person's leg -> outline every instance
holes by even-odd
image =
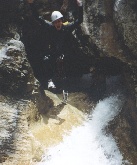
[[[44,70],[46,78],[48,85],[47,84],[48,89],[55,89],[56,87],[54,83],[56,83],[54,81],[55,73],[56,63],[54,58],[50,56],[45,56],[44,63]]]

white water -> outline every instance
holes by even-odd
[[[108,124],[109,121],[113,120],[115,116],[119,113],[121,109],[122,103],[118,97],[114,96],[115,97],[110,96],[112,97],[107,98],[102,101],[99,102],[92,112],[91,116],[87,120],[82,126],[73,129],[69,136],[65,137],[63,143],[60,144],[52,148],[49,148],[42,160],[38,165],[120,165],[124,164],[122,155],[119,150],[115,141],[111,134],[106,135],[105,128]]]
[[[20,51],[24,48],[24,46],[22,42],[14,39],[11,39],[8,43],[8,45],[4,46],[0,49],[0,64],[1,64],[3,59],[10,59],[9,55],[8,57],[7,55],[7,51],[11,49],[15,50]]]
[[[8,56],[6,54],[7,50],[6,47],[2,47],[2,49],[0,49],[0,65],[1,63],[4,58],[8,58]]]
[[[117,0],[115,1],[114,10],[117,11],[118,11],[119,6],[121,2],[121,0]]]

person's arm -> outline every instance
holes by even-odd
[[[83,5],[81,0],[77,0],[78,10],[78,19],[77,19],[73,22],[68,24],[67,27],[69,30],[69,31],[73,31],[74,29],[78,27],[78,25],[80,25],[83,21]]]
[[[52,26],[52,23],[46,20],[45,20],[40,16],[39,15],[37,11],[33,2],[35,1],[33,0],[27,0],[28,3],[32,12],[32,14],[39,23],[40,21],[40,24],[46,27],[47,27],[47,28]]]

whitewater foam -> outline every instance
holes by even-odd
[[[109,122],[114,119],[116,115],[120,112],[122,106],[122,102],[119,98],[115,96],[110,96],[112,97],[107,98],[102,101],[99,102],[92,112],[92,113],[85,123],[83,125],[73,129],[69,136],[64,137],[64,138],[63,142],[56,146],[48,149],[41,161],[38,165],[71,165],[119,165],[123,164],[123,157],[119,150],[114,138],[113,138],[111,134],[106,134],[105,129]]]

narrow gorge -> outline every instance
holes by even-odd
[[[78,68],[72,63],[72,69],[75,73],[67,81],[69,95],[67,104],[62,102],[62,91],[54,91],[44,90],[35,76],[28,53],[35,54],[39,54],[45,51],[47,47],[48,38],[48,34],[32,16],[26,0],[0,0],[0,33],[1,31],[0,40],[0,164],[5,165],[36,165],[40,164],[53,165],[71,165],[124,165],[137,165],[137,12],[136,10],[137,4],[136,0],[102,0],[83,0],[84,18],[83,23],[74,32],[72,36],[72,49],[77,57],[76,61]],[[77,18],[77,6],[75,0],[35,0],[34,2],[39,15],[50,21],[50,15],[53,10],[60,10],[64,15],[64,20],[69,22]]]

